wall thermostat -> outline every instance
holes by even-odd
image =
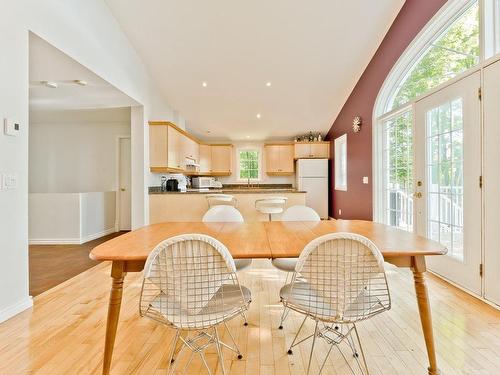
[[[13,136],[17,136],[20,132],[20,124],[14,120],[5,118],[4,121],[4,134],[6,135]]]

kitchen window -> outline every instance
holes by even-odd
[[[260,180],[260,176],[261,154],[259,149],[240,149],[237,154],[238,156],[238,176],[239,180]]]
[[[347,191],[347,134],[345,134],[335,139],[334,143],[335,155],[334,166],[335,164],[335,190]]]

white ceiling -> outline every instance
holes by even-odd
[[[185,119],[189,130],[207,139],[207,130],[212,138],[255,139],[291,137],[309,130],[327,132],[405,0],[314,0],[254,0],[250,1],[218,0],[205,1],[193,0],[105,0],[169,102]],[[265,87],[268,81],[272,82],[272,87]],[[202,87],[202,82],[207,82],[207,88]],[[256,118],[257,113],[261,113],[261,119]]]
[[[135,101],[61,51],[34,34],[30,33],[29,65],[30,83],[30,110],[63,110],[124,107],[138,104]],[[47,87],[42,81],[53,81],[58,83],[58,88]],[[87,82],[86,86],[75,85],[74,80],[83,80]]]

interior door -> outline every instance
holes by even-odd
[[[415,203],[417,211],[417,233],[440,242],[448,248],[447,256],[427,257],[428,269],[477,294],[481,294],[481,279],[479,269],[481,261],[481,190],[479,184],[481,172],[481,137],[480,104],[478,93],[480,86],[480,73],[477,72],[417,102],[415,108],[415,119],[416,151],[415,162],[416,182]]]
[[[500,133],[500,62],[497,62],[484,69],[483,77],[484,81],[483,95],[484,145],[484,214],[484,297],[500,306],[500,229],[498,224],[499,220],[500,206],[500,170],[499,166],[500,156],[500,147],[499,147]]]
[[[131,230],[131,142],[130,138],[120,138],[119,143],[119,181],[120,189],[118,193],[119,195],[119,230]]]

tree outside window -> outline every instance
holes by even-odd
[[[478,64],[480,55],[479,22],[479,4],[475,2],[443,33],[435,40],[431,44],[407,75],[397,90],[392,101],[389,106],[388,110],[402,106],[420,95],[445,82],[458,74],[471,68]]]
[[[244,180],[250,179],[255,180],[259,179],[259,150],[240,150],[238,156],[239,154],[239,179]]]

